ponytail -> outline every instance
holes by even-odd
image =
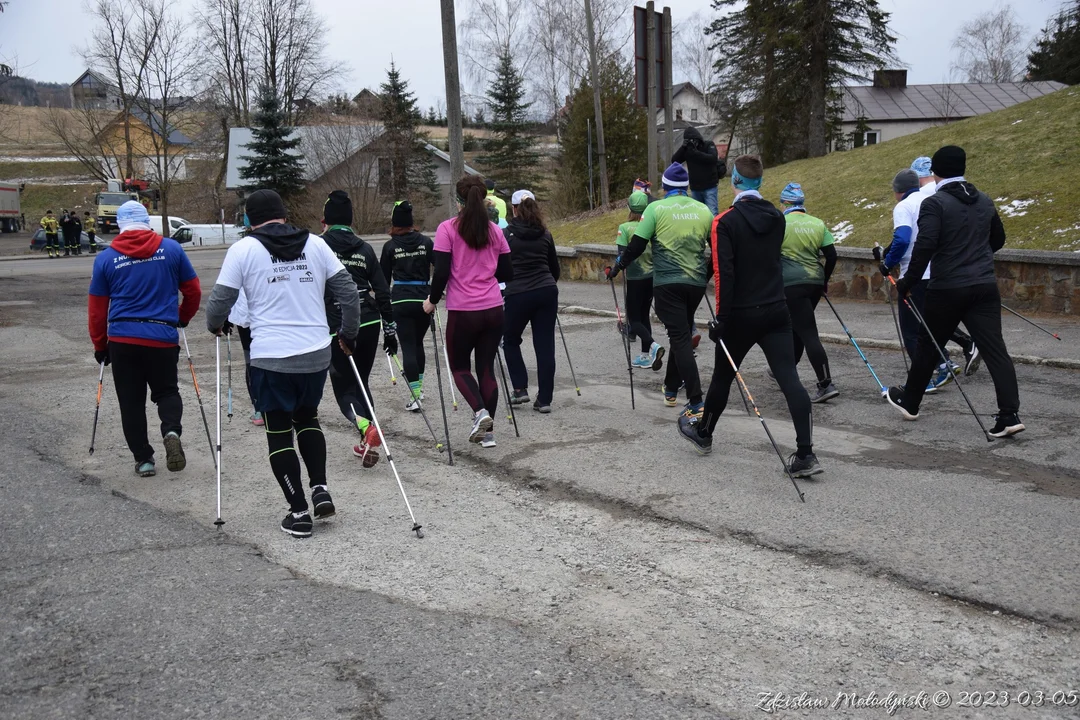
[[[515,208],[517,217],[521,219],[524,224],[535,227],[546,233],[546,228],[544,224],[542,215],[538,204],[533,198],[525,197],[521,201]]]
[[[489,242],[490,222],[485,201],[487,193],[483,180],[476,176],[467,175],[458,181],[455,187],[459,202],[462,206],[457,218],[456,228],[469,248],[476,250],[486,248]]]

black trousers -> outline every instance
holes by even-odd
[[[820,340],[816,323],[815,310],[822,296],[823,285],[816,284],[801,284],[785,287],[785,297],[793,331],[794,357],[797,366],[805,351],[815,372],[819,386],[826,387],[831,381],[831,374],[826,353]]]
[[[664,386],[668,392],[677,391],[681,383],[685,382],[687,399],[692,403],[700,402],[703,396],[699,373],[692,346],[692,335],[695,313],[704,296],[705,288],[687,284],[667,284],[654,287],[655,310],[668,333],[670,357],[675,361],[669,361]]]
[[[177,365],[179,356],[179,347],[159,348],[109,341],[109,351],[113,378],[121,414],[122,426],[126,442],[137,464],[154,458],[154,449],[147,438],[146,402],[147,388],[149,387],[151,401],[157,405],[161,436],[173,431],[181,436],[183,405],[178,389]]]
[[[640,341],[642,353],[648,353],[654,341],[652,333],[650,314],[653,298],[653,279],[649,278],[626,280],[626,316],[632,333],[636,335]]]
[[[59,235],[56,233],[46,233],[45,238],[45,245],[51,256],[53,250],[58,254],[61,246],[60,245]]]
[[[371,421],[372,415],[357,382],[348,359],[335,337],[331,343],[331,366],[329,374],[334,394],[342,413],[350,422],[355,423],[357,415]],[[357,338],[357,349],[353,357],[365,386],[371,395],[369,379],[376,354],[380,349],[380,324],[376,323],[359,328]]]
[[[558,302],[558,289],[555,285],[520,293],[507,295],[505,299],[504,332],[504,343],[505,359],[513,390],[528,389],[529,379],[521,349],[522,335],[526,327],[531,325],[533,346],[537,364],[537,401],[542,405],[548,405],[552,402],[556,364],[555,330]]]
[[[65,249],[65,253],[76,253],[79,251],[80,239],[77,233],[71,232],[64,232],[63,234]]]
[[[87,233],[89,241],[89,253],[93,255],[96,251],[96,247],[95,232],[89,230]]]
[[[407,382],[417,382],[425,372],[426,360],[424,341],[431,324],[431,316],[424,312],[422,301],[400,301],[393,304],[394,319],[397,325],[397,335],[402,356],[403,373]]]
[[[755,344],[761,348],[786,399],[796,432],[797,446],[801,457],[811,452],[813,444],[812,433],[813,428],[812,407],[807,391],[799,380],[795,361],[792,329],[786,303],[780,302],[774,304],[735,312],[730,316],[724,329],[723,340],[736,365],[740,365],[748,352]],[[710,435],[727,405],[731,385],[736,375],[721,346],[717,342],[714,373],[706,398],[702,422]]]
[[[899,321],[905,347],[911,359],[915,356],[921,325],[915,315],[902,300],[899,304]],[[915,308],[922,312],[928,280],[921,280],[911,287],[908,297],[909,302],[913,302]],[[974,344],[971,337],[957,328],[952,332],[950,339],[962,347],[968,353]],[[951,357],[948,349],[943,345],[946,356]]]
[[[964,323],[978,347],[994,383],[999,413],[1004,415],[1017,412],[1019,408],[1019,395],[1015,369],[1004,342],[1001,329],[1001,302],[996,282],[945,290],[927,290],[921,312],[935,340],[942,348],[960,322]],[[927,384],[941,359],[926,330],[921,330],[905,386],[904,399],[909,410],[918,411]]]

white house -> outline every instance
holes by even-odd
[[[690,82],[674,83],[672,91],[673,118],[676,123],[681,121],[693,125],[710,123],[714,120],[706,102],[704,94]],[[657,111],[656,123],[660,126],[664,125],[666,112],[662,109]]]

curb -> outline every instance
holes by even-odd
[[[1080,370],[1080,360],[1068,358],[1045,358],[1027,355],[1011,355],[1012,360],[1018,364],[1050,367],[1074,370]],[[562,306],[558,311],[572,314],[616,318],[617,312],[577,306]],[[893,340],[885,340],[870,338],[863,338],[858,341],[861,347],[866,347],[901,351],[900,342]],[[840,345],[848,345],[849,341],[846,335],[819,333],[819,338],[824,342]],[[695,318],[695,322],[700,326],[706,325],[708,321],[704,318]],[[660,322],[654,315],[654,320]]]

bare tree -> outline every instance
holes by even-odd
[[[983,14],[962,26],[952,44],[953,49],[958,51],[958,57],[953,67],[965,76],[969,83],[997,83],[1012,82],[1022,79],[1026,65],[1025,38],[1028,34],[1026,27],[1019,23],[1011,7],[1004,5]]]
[[[254,19],[250,3],[245,0],[205,0],[198,15],[209,54],[206,58],[209,65],[206,75],[210,92],[225,115],[226,121],[234,126],[245,127],[250,124],[250,105],[257,84],[251,76],[249,67],[251,63]]]
[[[676,75],[686,78],[704,94],[706,102],[706,116],[703,120],[707,125],[717,120],[717,108],[716,87],[719,76],[716,66],[720,51],[709,36],[704,33],[710,22],[699,12],[694,12],[675,29],[676,40],[674,51],[674,66],[677,71]]]
[[[255,13],[254,28],[255,32],[254,47],[258,54],[260,80],[276,89],[288,122],[295,125],[300,107],[300,102],[324,95],[331,75],[329,65],[323,53],[323,37],[326,31],[325,23],[314,11],[310,0],[257,0],[251,4]]]
[[[75,107],[71,109],[51,107],[46,111],[44,121],[47,129],[64,148],[66,152],[77,159],[94,178],[104,183],[115,176],[115,170],[123,168],[126,160],[125,147],[113,145],[108,129],[116,117],[114,112],[86,107]]]
[[[378,192],[378,154],[376,142],[383,132],[381,124],[358,122],[353,118],[322,118],[316,121],[329,123],[306,127],[302,138],[301,149],[306,160],[309,174],[321,180],[313,190],[324,194],[336,189],[345,190],[352,200],[354,215],[353,225],[359,232],[368,232],[385,226],[387,216]]]

